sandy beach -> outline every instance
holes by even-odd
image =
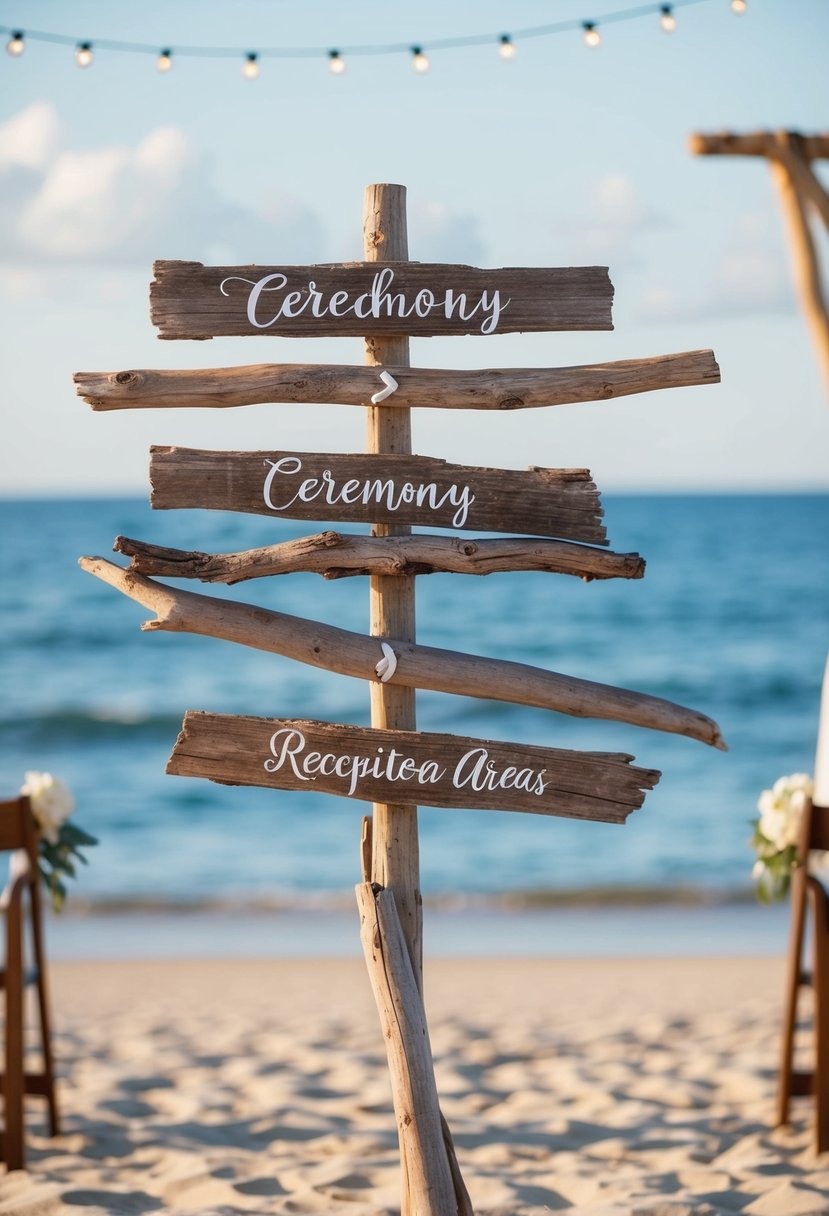
[[[808,1103],[799,1102],[791,1129],[771,1131],[782,982],[782,959],[436,960],[426,965],[427,998],[440,1093],[477,1214],[508,1216],[570,1210],[588,1216],[749,1213],[753,1216],[799,1216],[829,1212],[829,1159],[812,1155]],[[49,1142],[39,1101],[29,1100],[29,1171],[0,1181],[0,1213],[39,1213],[343,1213],[374,1216],[400,1211],[397,1146],[383,1043],[360,959],[57,963],[52,972],[65,1135]]]

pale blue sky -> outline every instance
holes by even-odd
[[[222,365],[266,361],[362,361],[359,340],[217,339],[208,343],[158,342],[147,315],[147,289],[154,257],[267,263],[339,260],[359,256],[362,190],[370,181],[398,181],[409,186],[411,256],[420,260],[468,261],[482,266],[608,264],[616,289],[615,332],[418,340],[412,362],[434,366],[549,366],[713,347],[723,372],[723,385],[498,417],[423,410],[415,415],[415,448],[422,453],[476,464],[590,466],[601,489],[825,489],[829,484],[829,416],[808,334],[794,303],[782,225],[767,166],[747,159],[691,158],[685,144],[692,129],[827,128],[828,0],[750,0],[747,15],[735,18],[727,0],[708,0],[676,10],[678,29],[666,36],[653,15],[605,27],[600,49],[586,50],[577,31],[517,43],[514,62],[499,60],[496,35],[560,18],[595,19],[625,4],[576,0],[455,0],[455,4],[317,0],[145,1],[139,6],[18,0],[0,4],[0,24],[91,38],[241,46],[319,45],[319,59],[265,60],[258,81],[242,80],[239,60],[178,59],[166,76],[156,72],[153,57],[99,51],[91,69],[76,68],[70,48],[31,41],[20,59],[1,55],[0,166],[3,216],[0,279],[6,356],[0,477],[4,494],[144,493],[150,443],[223,448],[362,449],[363,412],[345,407],[256,407],[223,413],[188,411],[94,415],[73,395],[73,370]],[[344,76],[327,71],[325,48],[434,38],[489,32],[494,45],[433,52],[430,73],[416,76],[406,55],[349,59]]]

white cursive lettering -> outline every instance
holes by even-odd
[[[317,780],[315,775],[336,776],[347,782],[347,796],[354,796],[360,781],[367,777],[394,783],[418,780],[421,785],[438,783],[447,771],[432,760],[419,762],[411,757],[404,756],[394,748],[376,747],[374,756],[328,753],[324,753],[314,750],[306,752],[306,738],[298,728],[284,728],[272,734],[269,745],[271,756],[262,763],[267,772],[276,773],[287,766],[298,780],[305,782]]]
[[[296,456],[286,456],[276,460],[265,459],[265,465],[270,466],[263,483],[263,499],[268,509],[279,512],[286,511],[296,502],[307,503],[320,499],[330,506],[341,504],[353,505],[357,504],[382,506],[390,513],[396,513],[402,506],[411,505],[437,512],[446,507],[454,508],[451,524],[460,528],[466,524],[475,496],[468,485],[451,484],[446,488],[440,488],[435,482],[419,483],[406,482],[398,483],[392,478],[359,480],[350,477],[339,484],[331,470],[325,468],[319,477],[307,477],[297,483],[276,483],[276,477],[293,478],[302,472],[302,460]],[[280,493],[280,484],[284,492]]]
[[[457,314],[461,321],[468,322],[481,313],[480,333],[491,334],[496,331],[501,315],[510,304],[510,299],[502,300],[500,290],[483,289],[477,298],[468,299],[467,293],[449,287],[442,297],[427,288],[419,290],[410,302],[404,290],[393,292],[395,271],[389,266],[375,273],[369,290],[353,297],[349,291],[341,289],[331,292],[327,299],[312,279],[304,286],[285,292],[289,279],[283,272],[274,272],[256,280],[237,275],[227,276],[220,284],[221,295],[228,296],[227,283],[240,282],[250,287],[247,304],[247,319],[256,330],[273,327],[282,318],[293,319],[299,316],[310,306],[310,314],[319,319],[327,316],[342,318],[352,314],[359,319],[386,317],[404,319],[415,315],[422,320],[437,312],[450,320]],[[270,304],[270,315],[260,320],[259,311],[263,296],[281,292],[285,293]]]

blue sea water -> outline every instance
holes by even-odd
[[[426,644],[511,659],[664,697],[701,710],[718,720],[730,749],[726,755],[681,737],[539,710],[433,693],[418,693],[419,728],[552,746],[632,752],[642,765],[663,770],[662,781],[624,827],[506,813],[421,809],[423,887],[428,897],[515,894],[520,901],[598,888],[699,889],[724,896],[748,889],[751,858],[746,841],[758,794],[780,774],[812,768],[821,677],[829,640],[829,496],[605,496],[606,521],[613,549],[640,552],[648,561],[645,579],[583,582],[566,576],[522,573],[481,578],[435,575],[418,579],[418,638]],[[48,769],[67,781],[77,798],[76,820],[102,839],[77,889],[92,901],[331,905],[348,901],[358,875],[360,822],[366,804],[319,795],[232,788],[163,774],[185,709],[369,723],[365,683],[213,639],[138,630],[148,612],[77,568],[79,554],[108,554],[116,533],[184,548],[227,552],[314,531],[304,524],[211,512],[153,512],[139,500],[0,502],[0,539],[3,573],[0,595],[0,791],[15,792],[27,768]],[[361,577],[328,582],[308,574],[223,587],[184,586],[366,631],[368,587]]]

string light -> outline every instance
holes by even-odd
[[[415,46],[411,47],[412,61],[413,70],[419,73],[424,73],[428,71],[430,66],[430,61],[420,46]]]
[[[328,63],[331,71],[339,75],[351,57],[372,57],[408,54],[414,70],[423,73],[430,69],[429,59],[420,46],[405,42],[345,45],[334,53],[326,46],[261,46],[254,52],[242,46],[176,45],[175,58],[187,57],[211,60],[243,58],[242,71],[247,79],[258,77],[261,60],[267,58],[294,60],[314,59]],[[598,22],[566,18],[555,22],[518,28],[509,33],[472,34],[427,39],[430,52],[468,47],[496,47],[500,56],[507,61],[515,56],[517,42],[581,30],[587,46],[595,48],[602,43]],[[158,51],[158,44],[100,38],[82,42],[68,34],[28,29],[25,35],[12,27],[0,25],[0,34],[8,38],[7,52],[18,57],[31,42],[42,42],[75,48],[76,62],[86,68],[93,62],[93,50],[152,56],[160,72],[167,72],[172,65],[172,51]],[[641,3],[604,13],[601,18],[601,26],[636,20],[655,15],[665,33],[676,29],[675,13],[685,5],[714,3],[714,0],[673,0],[673,3]],[[729,0],[733,13],[742,14],[748,10],[748,0]]]

